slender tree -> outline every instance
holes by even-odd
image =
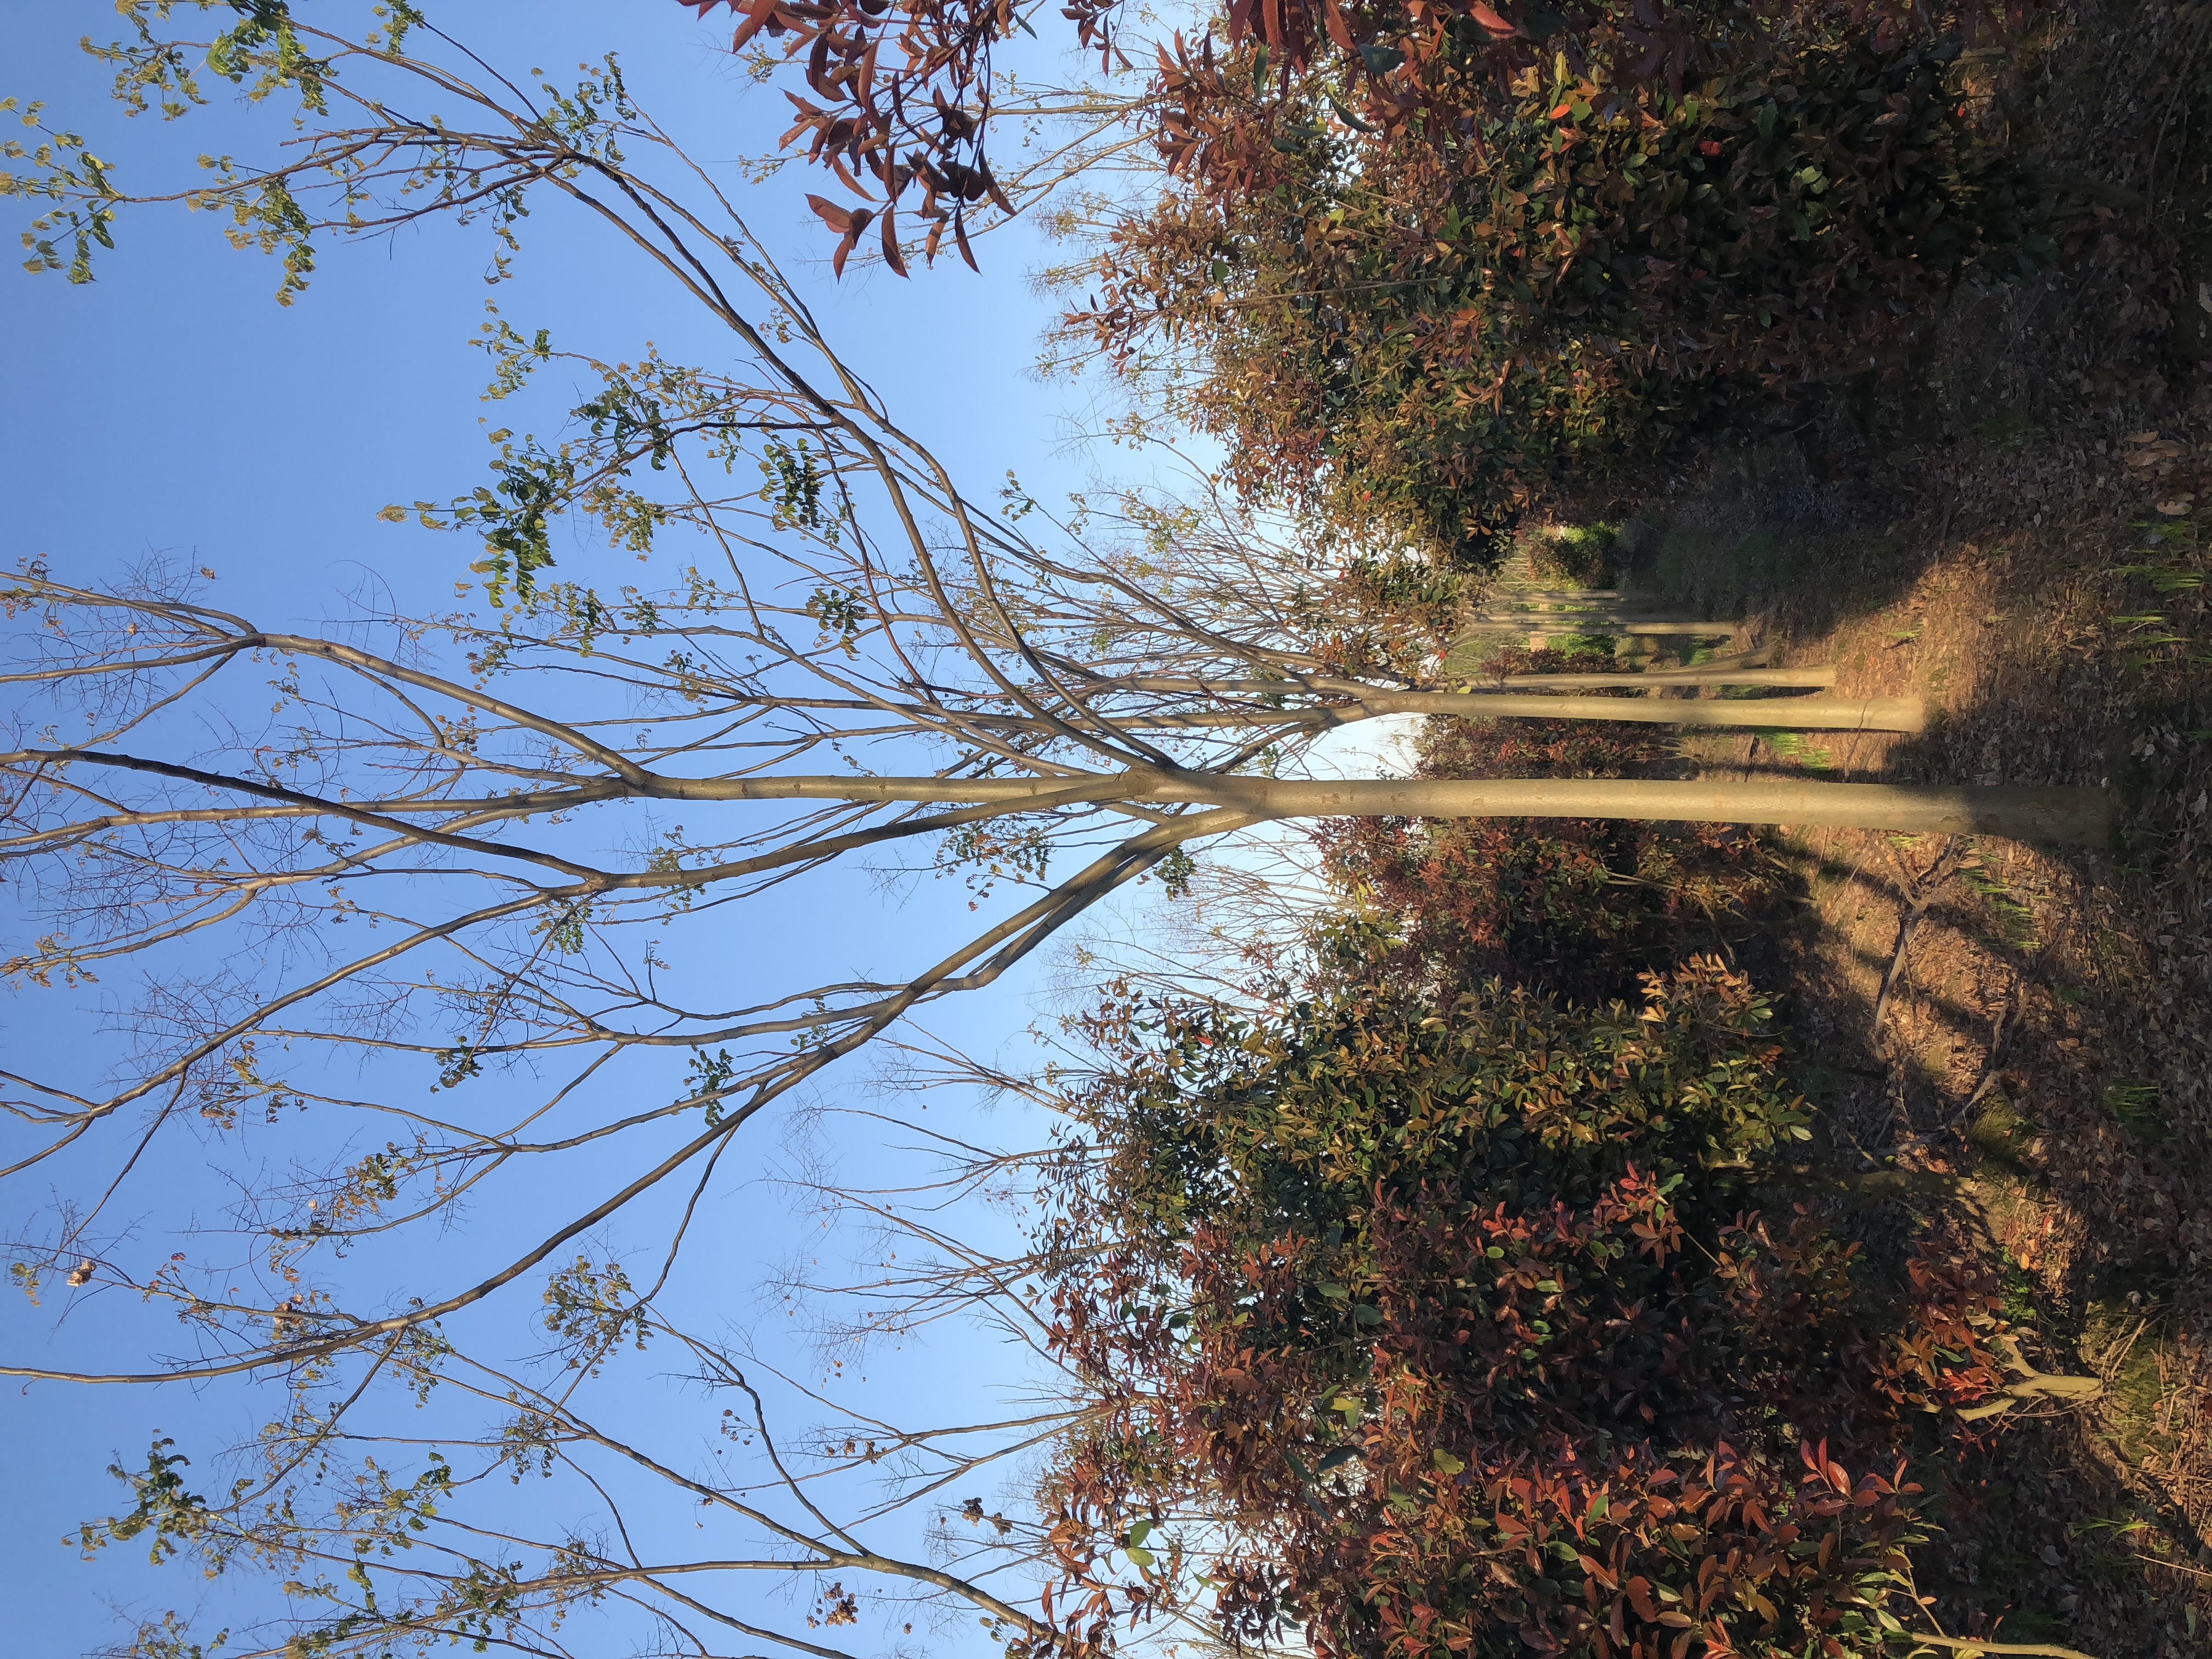
[[[994,981],[1106,896],[1149,876],[1179,888],[1194,844],[1267,820],[1309,816],[1605,813],[2091,836],[2102,805],[2070,791],[1322,781],[1297,775],[1313,736],[1423,692],[1427,647],[1387,614],[1344,614],[1333,572],[1227,516],[1172,512],[1137,496],[1055,518],[1013,484],[987,505],[962,484],[839,355],[736,207],[635,103],[611,59],[572,87],[497,73],[400,4],[351,38],[270,5],[169,5],[129,6],[137,37],[103,50],[127,106],[185,111],[219,78],[300,119],[271,166],[215,158],[189,186],[133,192],[72,133],[45,126],[15,192],[39,202],[33,264],[82,278],[133,209],[189,204],[282,258],[281,298],[307,289],[319,246],[444,216],[483,226],[503,268],[531,206],[555,198],[621,243],[728,334],[722,367],[571,353],[501,319],[488,337],[498,399],[556,362],[590,386],[557,439],[501,433],[487,488],[386,514],[481,538],[483,605],[449,616],[374,615],[325,633],[270,629],[191,569],[155,564],[107,586],[27,564],[0,592],[15,629],[3,852],[27,933],[6,964],[15,983],[63,991],[129,965],[149,986],[97,1090],[35,1052],[6,1071],[18,1189],[65,1173],[70,1188],[10,1241],[21,1288],[126,1289],[182,1322],[184,1350],[100,1373],[11,1362],[7,1375],[97,1384],[264,1376],[285,1396],[240,1482],[210,1497],[157,1443],[125,1514],[84,1534],[276,1566],[305,1599],[275,1641],[362,1654],[457,1638],[553,1653],[562,1618],[607,1600],[648,1610],[684,1651],[714,1653],[730,1631],[837,1659],[833,1644],[728,1611],[749,1575],[806,1583],[816,1632],[856,1618],[853,1578],[966,1601],[1010,1641],[1066,1640],[965,1556],[875,1547],[868,1528],[1064,1426],[1080,1403],[946,1428],[869,1423],[785,1456],[744,1353],[677,1330],[655,1304],[727,1151],[764,1110],[939,1000]],[[681,991],[656,941],[684,927],[719,941],[746,937],[746,903],[773,888],[899,857],[1020,889],[966,939],[864,980],[789,986],[754,1007],[703,1007]],[[676,1346],[763,1464],[719,1481],[594,1418],[582,1389],[618,1344]],[[137,1266],[106,1201],[132,1170],[159,1170],[188,1134],[210,1136],[240,1182],[243,1260]],[[576,1536],[533,1514],[467,1518],[459,1497],[501,1468],[562,1471],[599,1489],[620,1523],[641,1491],[695,1502],[738,1527],[745,1547],[656,1556],[625,1535]],[[364,1300],[343,1257],[449,1224],[465,1204],[531,1229],[441,1249],[441,1279],[396,1305]],[[682,569],[659,586],[605,587],[557,574],[553,532],[565,515]],[[553,1347],[550,1373],[520,1371],[462,1350],[477,1310],[536,1290]],[[592,1240],[649,1194],[668,1198],[659,1261],[635,1280]],[[273,1178],[246,1136],[336,1113],[351,1127]],[[372,1415],[387,1384],[453,1401],[463,1427],[396,1429]],[[827,1476],[889,1460],[901,1479],[882,1503],[829,1504]],[[1036,1553],[1051,1540],[975,1509],[983,1551]],[[198,44],[161,33],[171,11],[211,12],[231,27]],[[333,1082],[332,1055],[376,1059],[367,1097]],[[245,714],[240,680],[276,686],[274,714]],[[501,1067],[535,1091],[523,1103],[478,1081]],[[143,1653],[190,1651],[166,1626],[141,1634]],[[555,1169],[591,1195],[548,1209]],[[655,1057],[691,1066],[670,1099]]]
[[[720,370],[567,355],[501,321],[490,341],[499,397],[558,359],[598,384],[558,442],[500,432],[492,486],[411,509],[424,524],[480,534],[488,611],[436,618],[384,617],[381,646],[270,629],[212,602],[190,572],[161,570],[100,590],[27,567],[6,591],[22,631],[7,853],[42,899],[46,931],[9,965],[44,984],[283,914],[289,921],[374,916],[382,937],[350,960],[164,1005],[168,1039],[114,1092],[78,1101],[23,1083],[45,1134],[25,1169],[138,1106],[190,1090],[202,1115],[233,1115],[279,1087],[243,1056],[265,1034],[361,1042],[313,1015],[369,981],[431,999],[449,1033],[373,1042],[422,1055],[456,1084],[495,1058],[777,1043],[648,1120],[709,1110],[715,1120],[658,1165],[483,1281],[383,1321],[304,1314],[248,1341],[194,1370],[231,1370],[370,1344],[489,1295],[653,1183],[713,1154],[757,1110],[930,1000],[990,981],[1105,894],[1159,866],[1175,881],[1193,842],[1265,819],[1318,816],[1609,815],[2088,836],[2102,817],[2094,791],[1581,781],[1329,781],[1284,775],[1311,734],[1351,719],[1482,701],[1413,690],[1419,642],[1335,611],[1311,564],[1225,524],[1124,498],[1114,520],[1054,520],[1011,483],[995,509],[981,507],[837,356],[742,217],[633,102],[611,63],[569,92],[462,79],[426,22],[356,40],[258,13],[199,51],[258,94],[296,94],[307,136],[270,170],[222,163],[212,185],[132,198],[68,134],[49,133],[43,173],[17,185],[54,203],[40,228],[100,241],[125,208],[164,199],[230,210],[284,254],[286,295],[305,288],[317,237],[363,235],[435,216],[482,216],[508,246],[533,190],[560,194],[634,249],[730,331],[737,362]],[[863,850],[915,843],[1033,879],[1036,898],[933,963],[881,982],[804,988],[747,1016],[700,1014],[664,996],[643,957],[597,955],[644,917],[704,913]],[[686,530],[708,555],[659,592],[553,580],[552,526],[569,513],[637,553]],[[289,727],[182,750],[179,718],[249,662],[274,664]],[[408,1178],[441,1202],[522,1158],[511,1133],[443,1126]],[[554,830],[580,812],[623,806],[684,807],[692,823],[614,863]],[[154,38],[111,49],[125,97],[199,97],[184,46]],[[43,738],[37,712],[61,702],[90,717],[82,738]],[[403,88],[453,105],[437,122],[398,114],[385,100]],[[703,206],[672,193],[624,149],[655,155],[703,196]],[[428,959],[450,951],[468,966],[434,991]],[[368,1201],[359,1177],[328,1195],[337,1214]],[[335,1227],[301,1224],[286,1250],[313,1250]],[[1080,848],[1080,868],[1046,883],[1049,859]]]

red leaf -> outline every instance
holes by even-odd
[[[733,52],[739,51],[774,17],[779,0],[752,0],[752,3],[746,8],[744,20],[733,34],[730,49]],[[737,9],[737,0],[731,0],[732,9]]]
[[[1324,21],[1329,38],[1346,53],[1354,51],[1354,44],[1337,0],[1323,0]]]
[[[1516,27],[1480,0],[1476,0],[1470,9],[1470,15],[1478,24],[1494,36],[1502,37],[1510,36],[1517,33]]]
[[[858,210],[851,215],[851,223],[833,257],[833,274],[841,277],[848,258],[855,246],[859,237],[876,216],[871,210]]]
[[[888,207],[881,216],[881,244],[886,262],[895,273],[903,278],[909,274],[896,235],[894,210]]]
[[[855,234],[854,215],[819,196],[810,193],[806,198],[808,204],[830,228],[842,234]],[[863,224],[868,216],[864,210],[861,216]]]

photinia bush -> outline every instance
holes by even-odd
[[[1700,1654],[1875,1654],[1907,1614],[1911,1550],[1925,1527],[1908,1457],[1999,1382],[1987,1344],[2001,1328],[1974,1285],[1923,1273],[1906,1305],[1874,1317],[1852,1255],[1800,1212],[1778,1233],[1741,1212],[1747,1165],[1771,1164],[1808,1133],[1808,1111],[1781,1083],[1767,1007],[1741,977],[1708,957],[1646,980],[1638,1002],[1582,1008],[1495,984],[1447,1004],[1367,985],[1254,1017],[1123,999],[1090,1024],[1107,1064],[1066,1103],[1081,1133],[1054,1192],[1054,1340],[1098,1401],[1044,1484],[1057,1514],[1055,1605],[1078,1641],[1105,1640],[1107,1617],[1202,1604],[1231,1638],[1300,1636],[1319,1654],[1410,1659],[1534,1652],[1647,1659]]]
[[[1754,832],[1729,826],[1596,819],[1328,820],[1312,832],[1328,878],[1376,919],[1370,953],[1382,972],[1454,993],[1495,976],[1589,1000],[1633,994],[1640,972],[1674,963],[1727,935],[1730,925],[1762,915],[1782,896],[1785,878]],[[1440,717],[1427,723],[1417,744],[1416,776],[1446,778],[1667,776],[1675,765],[1671,739],[1650,726],[1533,720],[1487,723]],[[1501,663],[1509,672],[1566,665],[1553,653],[1510,653]]]
[[[1064,325],[1135,374],[1158,374],[1182,411],[1229,443],[1231,471],[1249,490],[1287,493],[1353,520],[1390,524],[1443,555],[1493,556],[1499,536],[1539,495],[1589,483],[1721,416],[1891,352],[1907,325],[1962,283],[2014,281],[2055,260],[2045,194],[2032,170],[1977,137],[1956,74],[1958,40],[1882,45],[1837,13],[1672,88],[1627,87],[1602,58],[1529,65],[1509,83],[1463,79],[1455,118],[1411,124],[1383,140],[1347,124],[1343,88],[1322,77],[1285,90],[1274,115],[1266,186],[1230,191],[1192,182],[1116,228],[1101,250],[1097,303]]]

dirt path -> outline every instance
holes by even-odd
[[[2212,410],[2166,399],[2148,425],[2075,417],[1895,453],[1865,478],[1778,497],[1734,478],[1675,504],[1667,530],[1646,536],[1640,558],[1652,585],[1721,613],[1759,614],[1792,662],[1837,664],[1839,694],[1922,696],[1932,714],[1925,734],[1724,736],[1685,741],[1706,769],[1868,780],[2106,784],[2119,811],[2114,848],[2081,855],[1996,841],[1953,844],[1850,831],[1794,833],[1780,848],[1805,885],[1804,922],[1783,945],[1806,1089],[1824,1103],[1829,1158],[1840,1170],[1895,1167],[1958,1178],[1954,1201],[1884,1204],[1852,1219],[1877,1260],[1927,1227],[1955,1228],[2002,1267],[2040,1369],[2098,1374],[2107,1387],[2089,1404],[2026,1411],[1992,1455],[1961,1470],[1936,1594],[1961,1607],[2013,1603],[2004,1635],[2063,1640],[2105,1657],[2212,1653]],[[1907,504],[1904,515],[1865,510],[1882,497]],[[1925,903],[1899,951],[1912,896]]]

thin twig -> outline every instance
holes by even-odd
[[[2206,1578],[2212,1578],[2212,1572],[2199,1568],[2147,1555],[2136,1552],[2130,1552],[2131,1558],[2174,1571]]]
[[[1957,1110],[1944,1124],[1904,1144],[1905,1147],[1922,1144],[1963,1127],[1981,1099],[1996,1085],[2001,1075],[2002,1050],[2008,1041],[2017,1033],[2019,1018],[2024,1006],[2024,989],[2029,976],[2039,974],[2065,933],[2066,927],[2062,921],[2027,969],[2014,970],[1997,1012],[1982,1072],[1975,1085]]]
[[[2108,1386],[2115,1380],[2149,1321],[2149,1316],[2143,1316],[2118,1352],[2118,1356],[2107,1364],[2100,1364],[2097,1369]]]

